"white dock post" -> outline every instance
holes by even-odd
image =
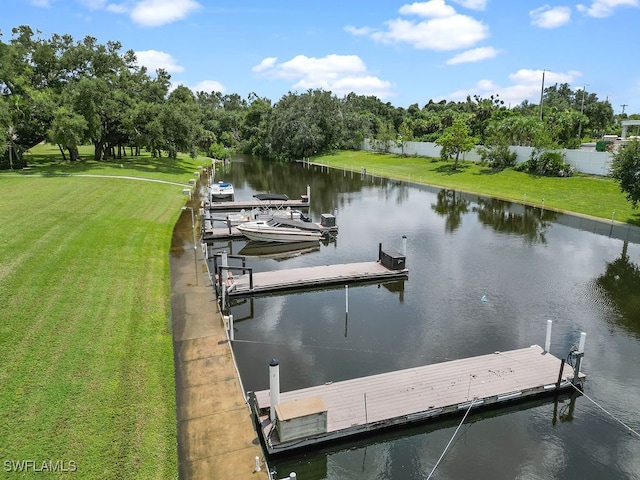
[[[578,349],[578,353],[580,354],[584,354],[584,350],[586,339],[586,333],[584,332],[582,332],[580,338]]]
[[[348,314],[349,308],[349,303],[348,290],[349,286],[347,285],[345,285],[345,313]]]
[[[402,253],[406,258],[407,244],[407,237],[408,236],[404,235],[402,237]]]
[[[228,260],[227,253],[223,252],[221,256],[221,263],[222,267],[228,267]],[[228,279],[228,270],[227,268],[223,268],[221,273],[222,273],[223,282],[226,282]]]
[[[289,475],[289,480],[296,480],[297,478],[297,474],[295,472],[291,472]]]
[[[547,322],[546,336],[545,343],[544,351],[549,353],[550,349],[551,334],[552,326],[552,320],[548,319]]]
[[[580,338],[578,349],[576,353],[576,362],[574,368],[574,374],[573,383],[574,385],[579,383],[579,375],[581,367],[582,360],[584,356],[584,350],[586,339],[586,333],[582,331]]]
[[[310,207],[311,200],[310,193],[310,185],[307,185],[307,201]]]
[[[234,335],[234,318],[232,314],[231,314],[227,317],[229,317],[229,337],[231,341],[235,340]]]
[[[271,361],[269,365],[270,377],[270,419],[273,424],[276,418],[276,414],[275,407],[279,402],[280,385],[279,384],[279,364],[278,360],[274,358]]]

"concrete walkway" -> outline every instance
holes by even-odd
[[[191,212],[186,209],[174,229],[170,256],[171,297],[176,393],[178,460],[179,478],[183,480],[216,479],[269,479],[268,469],[264,462],[264,456],[238,378],[227,337],[201,248],[194,249]],[[255,457],[259,457],[261,470],[257,473]],[[197,205],[189,204],[197,211]]]

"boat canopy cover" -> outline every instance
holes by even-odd
[[[261,201],[286,201],[288,200],[288,196],[284,194],[279,194],[264,193],[260,194],[254,194],[253,197]]]

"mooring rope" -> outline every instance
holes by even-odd
[[[470,404],[465,413],[460,423],[454,432],[451,438],[440,456],[427,478],[429,480],[432,476],[452,443],[459,430],[462,426],[475,402],[475,398]]]
[[[613,414],[608,411],[576,386],[571,382],[568,383],[586,398],[608,415],[616,421],[622,425],[630,432],[634,434],[640,438],[640,433],[639,433],[628,425],[624,423],[624,422],[617,418]]]

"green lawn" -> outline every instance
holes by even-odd
[[[536,177],[509,169],[498,173],[493,173],[485,166],[470,162],[462,162],[456,172],[451,171],[452,162],[443,162],[439,160],[420,157],[403,157],[396,155],[386,155],[363,151],[341,151],[336,153],[313,157],[313,162],[331,166],[335,168],[358,172],[363,168],[370,174],[480,194],[539,206],[543,204],[547,208],[565,212],[572,212],[609,220],[613,217],[617,221],[640,225],[640,210],[634,211],[615,181],[611,178],[581,175],[565,178]]]
[[[175,392],[170,310],[169,251],[173,228],[186,200],[180,185],[106,177],[102,175],[134,176],[188,185],[199,165],[209,165],[207,159],[130,158],[122,161],[65,163],[47,147],[37,147],[30,162],[31,170],[0,174],[0,303],[2,311],[0,326],[0,448],[3,472],[7,472],[7,462],[33,460],[40,467],[42,462],[74,462],[78,471],[54,478],[128,479],[135,478],[176,479],[177,475]]]

